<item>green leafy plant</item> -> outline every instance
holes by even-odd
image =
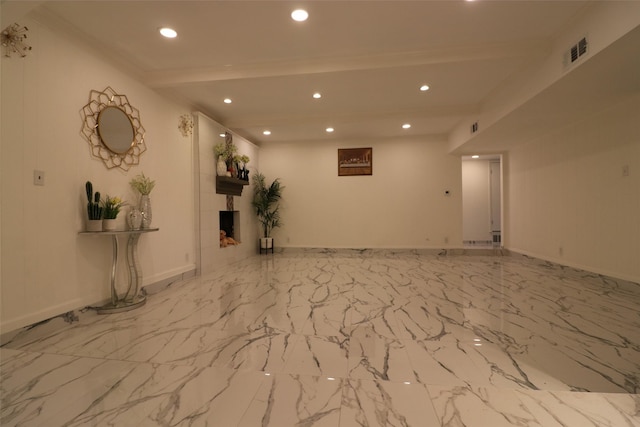
[[[138,192],[143,195],[149,195],[153,189],[155,185],[155,181],[152,180],[145,176],[143,172],[134,178],[130,181],[130,185]]]
[[[278,177],[269,185],[266,184],[265,176],[261,173],[258,173],[253,176],[254,192],[252,203],[259,221],[262,227],[263,237],[269,238],[272,230],[282,225],[280,216],[279,205],[282,195],[282,191],[285,187],[281,185]]]
[[[87,208],[88,220],[98,220],[102,219],[103,208],[100,205],[100,197],[101,197],[99,192],[93,193],[93,187],[91,182],[87,181],[85,185],[87,198],[88,199]]]
[[[237,152],[237,146],[232,143],[221,142],[214,146],[214,154],[218,157],[222,157],[222,158],[228,166],[232,164],[233,159]]]
[[[107,195],[105,199],[102,204],[104,212],[104,219],[116,219],[119,213],[121,208],[127,204],[118,197],[111,197]]]

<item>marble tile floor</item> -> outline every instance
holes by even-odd
[[[640,426],[640,286],[518,255],[440,255],[420,251],[326,250],[302,250],[253,257],[212,274],[175,285],[149,296],[146,306],[130,312],[108,315],[85,311],[72,324],[58,318],[4,338],[0,353],[0,426],[271,426],[278,427],[301,426],[434,426],[500,427],[505,426]]]

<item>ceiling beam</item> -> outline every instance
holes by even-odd
[[[532,58],[541,57],[549,53],[549,43],[533,42],[519,42],[517,43],[504,43],[479,46],[467,46],[454,48],[348,57],[321,58],[298,60],[290,60],[194,69],[180,69],[146,72],[145,81],[149,86],[157,88],[168,87],[181,84],[280,76],[287,76],[388,68],[488,60],[518,58]]]

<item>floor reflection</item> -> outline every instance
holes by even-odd
[[[521,256],[502,256],[489,250],[482,255],[439,255],[426,251],[302,250],[257,256],[150,296],[147,305],[135,311],[104,316],[85,311],[71,325],[59,318],[8,337],[0,350],[2,403],[0,425],[60,425],[331,426],[478,426],[543,425],[547,426],[640,425],[640,316],[640,285],[584,272]]]

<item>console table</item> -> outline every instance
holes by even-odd
[[[139,293],[142,282],[142,273],[138,263],[137,246],[141,234],[158,231],[160,228],[147,228],[149,229],[130,230],[102,231],[90,232],[86,231],[78,233],[82,235],[105,236],[111,236],[113,249],[112,256],[112,265],[110,277],[111,291],[111,301],[105,305],[97,308],[98,314],[105,314],[122,312],[132,310],[145,304],[146,300],[146,296]],[[124,296],[120,298],[117,292],[115,285],[119,251],[118,235],[128,235],[127,250],[127,262],[129,270],[129,279],[128,288]]]

